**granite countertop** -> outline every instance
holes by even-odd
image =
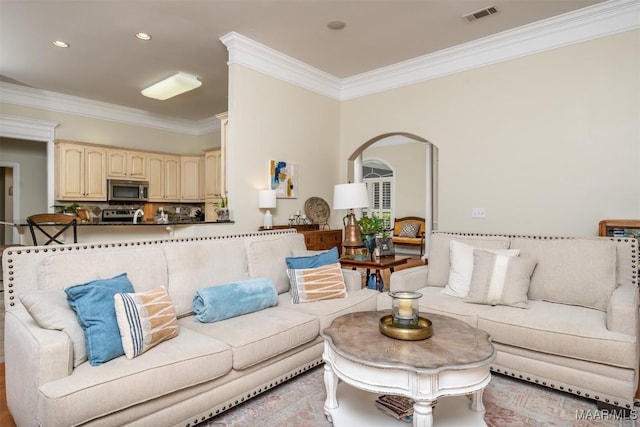
[[[89,222],[82,222],[78,223],[78,227],[91,226],[159,226],[182,225],[214,224],[233,223],[233,221],[225,221],[209,222],[194,220],[174,220],[176,221],[169,220],[168,223],[140,222],[133,224],[132,221],[111,221]],[[25,221],[25,223],[17,224],[20,226],[28,227],[28,225]]]

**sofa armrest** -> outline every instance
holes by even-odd
[[[5,312],[5,364],[12,367],[6,371],[6,393],[8,407],[17,425],[36,425],[40,423],[35,419],[37,412],[37,398],[39,394],[38,388],[42,385],[54,380],[68,376],[73,368],[73,349],[72,344],[67,334],[61,331],[44,329],[38,326],[31,316],[23,308]]]
[[[638,313],[639,301],[638,289],[637,285],[626,284],[617,286],[612,294],[607,307],[607,312],[606,321],[608,330],[623,333],[630,335],[637,336],[638,332],[637,330],[639,311]]]
[[[396,291],[404,290],[407,291],[415,291],[426,286],[427,284],[428,266],[423,266],[413,267],[397,271],[391,274],[390,279],[390,291]]]
[[[362,279],[361,275],[358,271],[349,269],[343,269],[342,270],[345,283],[348,292],[356,291],[362,289]]]

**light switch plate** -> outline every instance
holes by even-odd
[[[472,208],[471,215],[472,218],[475,219],[483,219],[487,217],[486,210],[486,208]]]

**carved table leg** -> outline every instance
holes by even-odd
[[[472,397],[470,405],[470,409],[476,412],[483,412],[485,411],[485,407],[483,403],[483,395],[484,389],[480,389],[472,393]]]
[[[414,405],[413,422],[413,427],[433,427],[433,409],[438,401],[415,401]]]
[[[328,421],[332,423],[332,418],[330,414],[330,410],[338,408],[337,396],[337,392],[338,378],[333,371],[329,363],[325,363],[324,370],[324,379],[326,394],[327,395],[324,407],[324,411]]]

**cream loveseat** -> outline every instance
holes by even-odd
[[[336,316],[355,311],[375,310],[378,292],[361,288],[359,273],[344,269],[348,297],[292,305],[285,257],[307,253],[302,235],[289,230],[271,233],[158,241],[74,245],[51,247],[16,247],[4,251],[6,392],[9,410],[18,426],[65,426],[80,425],[103,426],[191,426],[210,418],[321,363],[323,343],[319,334]],[[147,291],[161,285],[166,287],[179,319],[179,334],[132,359],[122,356],[97,366],[75,359],[74,343],[66,331],[41,328],[21,302],[25,297],[45,307],[60,298],[69,285],[115,276],[127,272],[136,292]],[[195,323],[191,312],[194,293],[200,288],[259,277],[271,278],[279,294],[276,306],[213,323]],[[64,304],[49,316],[73,313]]]
[[[426,318],[430,312],[451,316],[488,332],[497,351],[492,371],[596,400],[601,403],[624,408],[633,408],[635,391],[638,384],[639,354],[638,244],[634,238],[579,238],[479,235],[447,233],[432,233],[430,241],[427,265],[399,271],[392,274],[390,284],[391,290],[409,290],[421,292],[420,308]],[[468,297],[456,293],[457,280],[463,268],[471,268],[471,282]],[[518,261],[513,263],[503,251],[500,257],[488,251],[516,250]],[[388,295],[380,294],[377,309],[389,309],[390,303]],[[498,258],[510,264],[506,269],[498,268]],[[488,291],[492,279],[495,293]],[[469,249],[472,257],[469,265]],[[493,272],[502,270],[502,275]]]

